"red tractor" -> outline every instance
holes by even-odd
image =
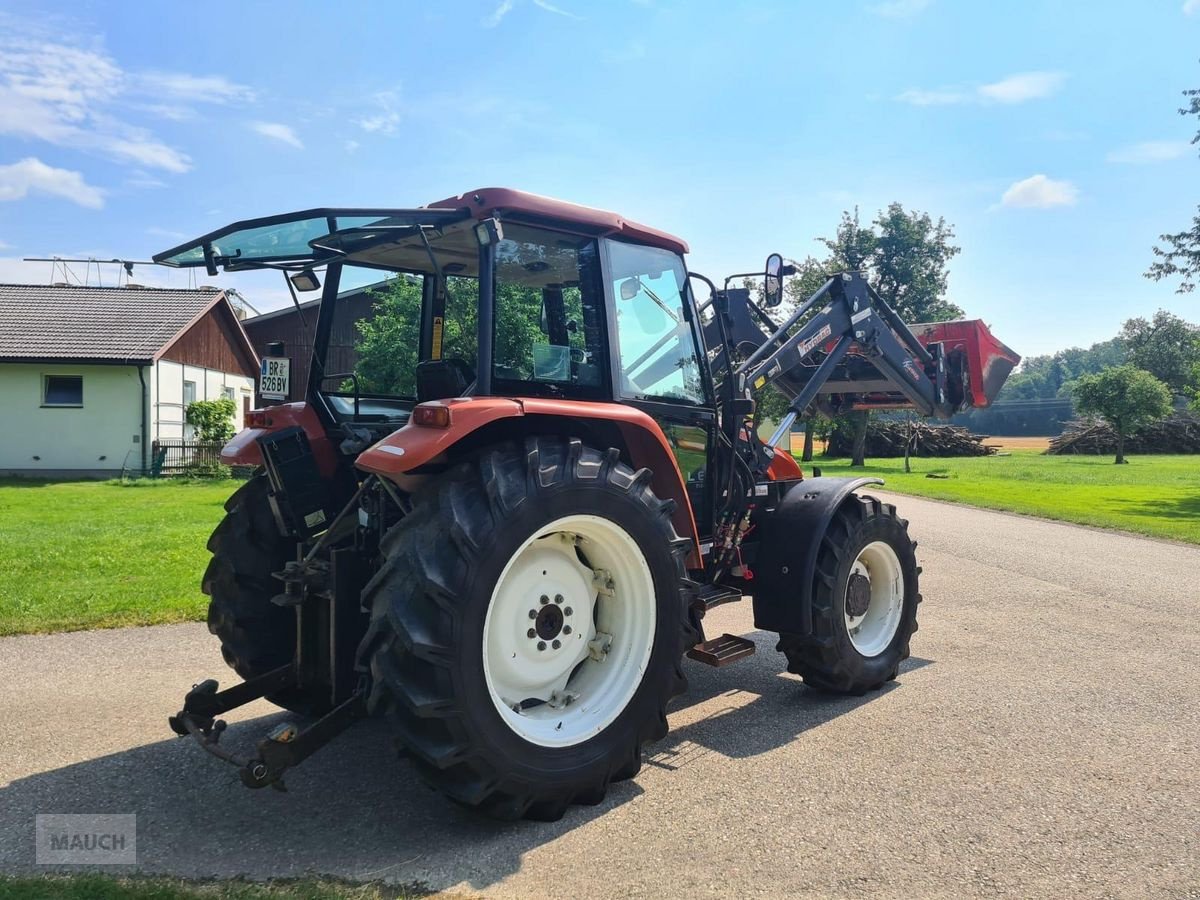
[[[789,268],[777,254],[768,258],[760,292],[717,285],[685,268],[685,241],[610,213],[505,189],[484,189],[415,209],[318,209],[237,223],[158,255],[160,263],[228,270],[279,269],[293,288],[322,291],[318,314],[294,351],[311,352],[304,400],[256,409],[222,454],[226,464],[257,467],[257,473],[233,495],[208,545],[213,555],[202,584],[211,601],[207,622],[243,683],[220,692],[212,679],[192,688],[171,727],[237,767],[246,785],[282,787],[281,775],[363,716],[388,713],[420,775],[454,799],[501,817],[558,818],[571,803],[599,803],[611,782],[637,773],[643,744],[667,734],[666,706],[686,685],[683,657],[719,667],[755,652],[746,637],[704,635],[706,610],[750,597],[757,628],[776,633],[789,670],[817,689],[860,694],[895,678],[916,627],[919,571],[905,522],[890,505],[857,490],[879,479],[804,478],[785,441],[798,414],[903,406],[941,417],[990,402],[1019,358],[974,321],[908,328],[856,272],[838,273],[782,321],[772,320]],[[306,727],[277,726],[247,759],[220,743],[223,713],[261,696],[305,717]],[[755,396],[770,386],[787,394],[791,410],[765,443],[751,428]],[[287,393],[291,371],[286,352],[263,359],[263,391]],[[338,300],[342,288],[380,281],[367,309]]]

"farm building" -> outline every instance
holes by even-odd
[[[284,355],[291,359],[290,395],[287,400],[297,401],[305,398],[313,345],[313,336],[321,300],[315,299],[299,304],[299,313],[296,306],[290,306],[245,319],[242,323],[254,349],[261,356],[269,356],[268,345],[275,342],[283,343]],[[354,371],[356,360],[355,346],[359,337],[355,322],[371,316],[374,300],[372,293],[383,285],[383,281],[339,292],[337,301],[339,313],[334,323],[326,364],[329,372]]]
[[[193,401],[231,397],[240,411],[251,405],[259,361],[225,293],[216,289],[107,288],[60,285],[26,285],[0,284],[0,417],[6,425],[0,434],[0,473],[60,477],[102,476],[149,470],[153,443],[191,438],[183,417],[186,405]]]

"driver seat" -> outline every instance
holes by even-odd
[[[474,373],[463,359],[451,357],[439,360],[427,360],[419,362],[416,368],[416,395],[419,402],[457,397],[462,395],[474,379]]]

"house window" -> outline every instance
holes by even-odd
[[[223,398],[236,402],[236,388],[229,386],[224,386],[222,389]]]
[[[183,404],[185,408],[192,403],[196,401],[196,383],[193,381],[185,381],[183,383]]]
[[[43,380],[43,396],[42,405],[48,407],[81,407],[83,402],[82,375],[44,375]]]

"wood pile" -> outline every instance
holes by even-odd
[[[948,457],[981,456],[995,453],[998,448],[985,446],[983,442],[987,436],[975,434],[962,426],[942,425],[930,425],[921,421],[913,421],[910,426],[915,439],[911,453],[912,457]],[[905,443],[910,434],[909,424],[903,421],[878,419],[868,421],[865,456],[869,458],[903,457],[905,450]],[[825,454],[840,457],[852,455],[852,433],[849,428],[835,427]]]
[[[1177,412],[1162,420],[1146,425],[1126,438],[1125,452],[1133,454],[1181,454],[1200,453],[1200,416],[1184,412]],[[1116,434],[1106,422],[1093,420],[1073,420],[1065,423],[1063,435],[1051,439],[1047,454],[1079,454],[1110,455],[1116,453]]]

